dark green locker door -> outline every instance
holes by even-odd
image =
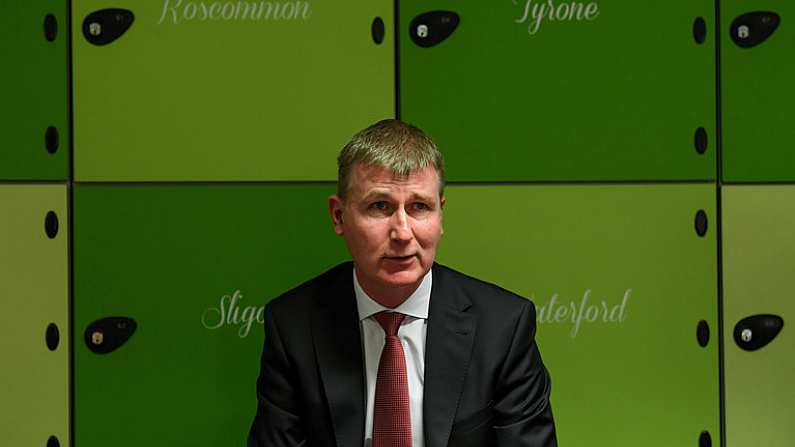
[[[795,181],[795,128],[792,124],[792,105],[795,101],[795,60],[792,56],[795,45],[795,30],[792,19],[795,15],[795,4],[781,0],[747,1],[732,0],[721,2],[721,55],[723,142],[723,177],[726,182]]]
[[[552,377],[552,403],[561,446],[697,446],[704,431],[710,435],[713,445],[719,445],[719,393],[717,319],[717,270],[715,224],[715,187],[707,185],[679,186],[449,186],[445,214],[445,233],[440,248],[440,260],[471,275],[491,281],[531,299],[536,304],[539,348]],[[704,237],[697,235],[695,222],[701,209],[707,223]],[[705,337],[706,347],[700,347],[698,333]]]
[[[334,180],[334,160],[340,148],[354,132],[379,119],[394,116],[394,53],[393,2],[385,0],[334,3],[302,0],[214,2],[182,0],[108,2],[103,0],[77,0],[73,1],[75,174],[78,181],[223,180]]]
[[[714,2],[705,0],[666,2],[568,2],[527,0],[490,2],[427,1],[412,0],[400,2],[400,91],[402,118],[421,127],[434,137],[447,157],[451,181],[570,180],[675,180],[711,179],[715,177],[715,121]],[[458,26],[447,38],[432,46],[427,46],[445,36],[455,22]],[[428,15],[437,10],[457,15]],[[693,34],[705,38],[700,45]]]
[[[327,195],[333,192],[333,185],[258,185],[186,186],[78,186],[75,192],[75,291],[74,306],[75,374],[75,443],[85,447],[98,446],[184,445],[199,446],[243,445],[256,409],[255,386],[263,340],[261,308],[271,299],[346,258],[343,240],[334,235],[326,212]]]
[[[795,411],[795,391],[792,386],[792,379],[795,375],[795,340],[792,335],[795,312],[795,278],[795,186],[732,186],[723,188],[724,318],[726,428],[726,447],[737,447],[755,445],[777,447],[789,446],[795,438],[795,427],[792,422]],[[781,321],[784,325],[776,335],[776,329]]]
[[[30,185],[0,184],[0,292],[0,301],[4,310],[0,314],[0,397],[0,444],[11,446],[45,446],[52,437],[63,446],[69,446],[69,342],[67,243],[68,239],[67,190],[66,185]]]
[[[4,1],[0,18],[0,40],[2,47],[3,68],[0,74],[0,91],[3,113],[0,125],[0,180],[66,180],[68,173],[68,146],[69,136],[67,122],[68,105],[67,100],[67,50],[68,34],[66,1],[40,0]]]

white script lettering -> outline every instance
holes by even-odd
[[[557,293],[553,294],[548,302],[538,305],[537,320],[539,324],[550,323],[568,323],[572,325],[570,333],[571,338],[575,338],[580,331],[583,322],[592,323],[600,322],[620,324],[626,320],[626,307],[633,289],[627,289],[620,304],[609,305],[605,300],[598,302],[589,302],[591,295],[591,290],[587,289],[579,302],[571,301],[565,304],[559,303],[559,297]],[[531,296],[531,300],[535,301]]]
[[[220,298],[219,306],[207,308],[203,313],[201,319],[202,325],[207,329],[214,330],[222,328],[224,326],[235,326],[239,325],[238,336],[243,339],[248,336],[254,322],[264,324],[264,306],[248,306],[242,307],[239,305],[244,295],[237,289],[232,295],[225,295]]]
[[[311,3],[305,0],[277,0],[273,1],[257,0],[228,0],[224,1],[188,0],[163,0],[163,7],[158,24],[168,23],[179,24],[190,21],[204,21],[208,20],[217,21],[255,21],[264,20],[305,21],[311,16]]]
[[[528,32],[531,36],[537,33],[541,25],[543,20],[554,21],[593,21],[600,15],[599,6],[596,1],[592,1],[586,4],[582,2],[573,1],[556,3],[552,0],[541,1],[525,0],[521,17],[514,20],[514,22],[520,24],[527,23]],[[519,0],[512,0],[513,4],[519,6]]]

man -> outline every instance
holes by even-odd
[[[258,408],[249,436],[249,446],[374,447],[556,446],[556,435],[549,402],[550,380],[534,341],[535,311],[531,302],[509,292],[434,263],[436,249],[442,234],[444,160],[433,142],[418,129],[396,120],[384,120],[356,134],[339,155],[338,194],[330,197],[328,206],[335,233],[343,237],[354,262],[339,265],[270,302],[265,309],[265,343],[257,386]]]

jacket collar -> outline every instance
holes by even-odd
[[[320,374],[328,404],[337,447],[361,447],[364,442],[364,412],[365,404],[364,371],[358,315],[352,280],[352,263],[347,263],[338,267],[340,271],[329,284],[326,296],[320,297],[319,304],[313,307],[312,324],[312,336]]]
[[[425,352],[425,371],[423,413],[426,447],[443,447],[447,445],[467,371],[469,366],[477,324],[476,317],[466,311],[471,307],[471,303],[454,277],[455,273],[443,266],[434,263],[433,272],[433,282],[429,312]]]

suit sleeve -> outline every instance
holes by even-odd
[[[292,367],[286,354],[276,321],[268,305],[264,312],[265,339],[261,362],[261,367],[256,387],[258,404],[256,414],[248,438],[248,447],[297,447],[306,445],[306,436],[300,416],[298,394],[291,371]]]
[[[497,416],[495,428],[498,446],[513,447],[557,447],[556,433],[550,402],[551,380],[543,363],[534,338],[536,330],[535,309],[532,303],[528,301],[520,314],[500,377],[494,407]]]

